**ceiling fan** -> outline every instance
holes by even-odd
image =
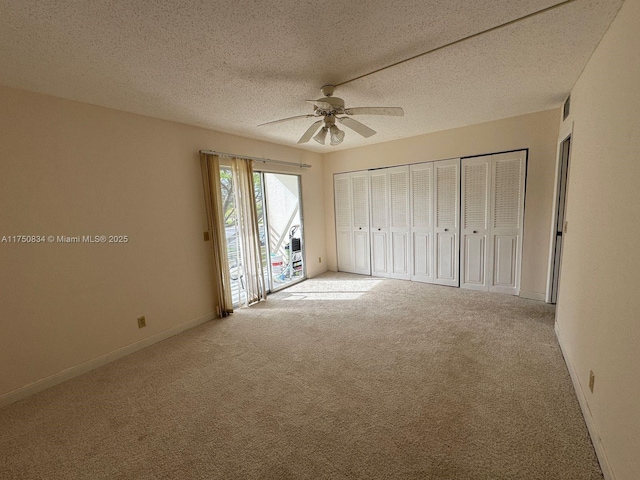
[[[324,146],[327,134],[330,134],[330,144],[334,146],[340,144],[345,136],[345,132],[337,127],[336,120],[366,138],[376,134],[374,130],[350,117],[356,115],[372,115],[403,116],[405,111],[400,107],[365,107],[347,108],[343,99],[333,96],[335,85],[325,85],[320,89],[324,97],[316,100],[306,100],[307,103],[313,104],[313,114],[299,115],[257,125],[261,126],[279,123],[301,118],[324,117],[310,126],[299,140],[298,144],[306,143],[312,138]]]

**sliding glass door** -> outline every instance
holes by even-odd
[[[265,286],[271,293],[305,278],[300,185],[300,177],[296,175],[254,172],[255,201],[257,210],[260,241],[260,253],[263,261]],[[243,246],[239,235],[233,184],[234,179],[230,168],[222,166],[220,172],[226,237],[232,292],[232,299],[235,307],[241,305],[246,297],[243,266]]]
[[[300,183],[300,177],[296,175],[269,173],[263,173],[268,231],[269,263],[271,272],[270,287],[273,292],[305,278],[303,247]]]

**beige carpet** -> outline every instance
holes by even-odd
[[[0,478],[5,479],[357,479],[602,479],[598,464],[553,329],[553,308],[542,303],[509,296],[343,274],[327,274],[270,297],[267,303],[235,312],[229,319],[213,321],[0,410]]]

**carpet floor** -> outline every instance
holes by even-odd
[[[268,301],[192,329],[0,410],[0,479],[599,479],[603,478],[554,332],[554,308],[543,303],[509,296],[386,279],[328,273],[270,296]]]

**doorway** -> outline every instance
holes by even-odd
[[[256,208],[258,220],[260,252],[262,260],[265,286],[268,292],[274,292],[306,278],[304,260],[303,221],[301,199],[300,175],[272,173],[256,171],[253,175]],[[246,296],[243,263],[243,247],[239,233],[234,192],[234,181],[231,168],[221,165],[220,174],[228,258],[233,306],[238,307],[244,303]]]
[[[568,136],[562,143],[560,149],[561,154],[556,205],[555,239],[554,244],[551,288],[550,303],[557,304],[558,293],[560,281],[560,274],[562,257],[563,241],[563,234],[566,230],[566,222],[565,217],[568,173],[571,148],[571,136]]]
[[[264,192],[265,206],[264,210],[268,251],[269,283],[269,290],[274,292],[299,281],[305,279],[305,269],[303,251],[302,219],[300,185],[300,177],[296,175],[264,172],[260,174],[262,178],[262,184]]]

